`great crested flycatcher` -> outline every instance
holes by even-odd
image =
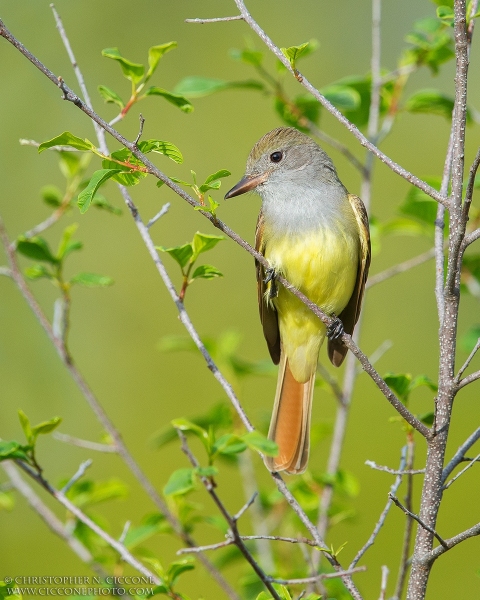
[[[257,221],[255,247],[267,260],[271,268],[267,270],[256,261],[259,312],[265,337],[273,362],[280,365],[274,407],[268,436],[279,445],[278,456],[265,458],[268,470],[301,473],[306,469],[309,452],[309,435],[311,408],[319,351],[326,335],[328,339],[328,356],[335,366],[341,366],[347,351],[340,338],[343,331],[351,335],[359,316],[370,260],[370,239],[367,213],[361,199],[349,193],[340,181],[330,157],[307,136],[293,128],[278,128],[264,135],[255,145],[249,155],[244,178],[225,195],[226,199],[254,190],[262,197],[262,208]],[[281,274],[327,314],[337,318],[330,330],[294,295],[275,281],[275,273]]]

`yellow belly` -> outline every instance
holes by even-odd
[[[347,304],[352,294],[357,275],[359,246],[358,237],[349,235],[342,231],[330,231],[320,230],[311,232],[301,237],[284,235],[280,238],[271,237],[266,244],[265,256],[272,267],[328,314],[340,314]],[[273,301],[278,312],[282,351],[286,353],[293,376],[298,382],[306,382],[316,369],[319,351],[325,336],[326,329],[322,322],[295,296],[280,285],[278,289],[278,295]]]

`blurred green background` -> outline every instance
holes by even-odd
[[[134,455],[160,491],[173,469],[188,466],[177,442],[157,452],[148,440],[176,417],[200,414],[226,397],[198,354],[159,352],[158,342],[167,335],[185,335],[177,314],[113,182],[102,191],[124,214],[120,217],[92,210],[82,217],[76,209],[44,235],[55,246],[66,223],[80,223],[76,236],[84,242],[84,250],[69,258],[69,275],[88,270],[114,277],[115,286],[104,289],[74,288],[70,345],[77,364]],[[187,75],[240,80],[254,76],[247,65],[231,60],[228,49],[244,47],[246,37],[263,49],[244,22],[197,25],[184,23],[184,18],[235,15],[235,3],[222,0],[187,2],[106,0],[56,1],[97,111],[108,120],[117,115],[115,106],[104,105],[95,88],[103,83],[127,98],[130,89],[118,66],[100,55],[103,48],[116,46],[130,60],[145,63],[149,46],[175,40],[179,48],[164,57],[151,83],[170,90]],[[223,167],[233,172],[213,198],[220,202],[219,217],[252,244],[260,200],[254,195],[222,203],[223,194],[242,176],[249,149],[262,134],[281,124],[269,98],[257,92],[238,90],[194,100],[195,112],[186,115],[159,98],[146,98],[116,127],[129,139],[136,138],[139,111],[146,118],[144,137],[167,140],[178,146],[185,156],[182,166],[159,156],[155,163],[169,175],[188,180],[191,168],[202,178]],[[0,45],[0,102],[1,178],[0,213],[12,239],[49,215],[38,191],[46,184],[64,185],[55,154],[18,145],[19,137],[44,141],[66,130],[94,140],[91,122],[70,103],[62,102],[59,91],[3,39]],[[16,411],[21,407],[35,423],[59,415],[63,418],[60,432],[97,441],[103,432],[19,292],[8,278],[0,278],[0,436],[4,439],[22,439]],[[369,1],[283,0],[250,0],[250,11],[279,46],[291,46],[317,37],[321,47],[299,67],[318,88],[349,75],[366,73],[370,67],[371,8]],[[425,374],[436,380],[438,352],[433,262],[428,263],[372,289],[366,298],[361,347],[369,355],[387,339],[394,344],[376,365],[380,372]],[[349,540],[341,558],[346,564],[368,537],[385,504],[392,476],[365,467],[367,458],[396,468],[405,436],[399,423],[388,420],[396,415],[366,375],[359,376],[341,465],[359,479],[359,492],[353,503],[357,516],[331,529],[327,542],[337,547]],[[222,242],[206,259],[223,272],[225,278],[197,283],[188,291],[186,305],[201,336],[215,337],[229,329],[241,333],[240,355],[253,361],[268,358],[258,318],[253,260],[230,240]],[[0,511],[0,577],[22,575],[89,575],[89,571],[18,497],[13,511]],[[98,507],[97,511],[109,520],[111,533],[118,538],[127,519],[134,522],[155,509],[119,458],[70,447],[50,437],[40,440],[38,458],[51,482],[70,477],[83,459],[95,459],[87,475],[95,479],[121,478],[131,486],[128,498]],[[449,128],[445,118],[404,113],[381,149],[419,177],[441,175]],[[0,19],[40,60],[79,91],[54,23],[48,0],[0,0]],[[171,211],[151,230],[156,243],[167,247],[190,241],[195,231],[216,234],[211,224],[165,187],[158,190],[150,177],[131,191],[145,221],[154,215],[167,200]],[[470,540],[441,558],[433,570],[427,598],[480,596],[478,541]],[[383,531],[365,559],[369,571],[355,578],[366,598],[378,597],[382,564],[391,568],[389,592],[393,593],[403,529],[403,514],[393,508]],[[382,67],[393,69],[414,20],[434,14],[435,6],[425,0],[384,3],[382,19]],[[437,529],[445,538],[478,522],[478,477],[473,469],[446,493]],[[371,213],[382,220],[393,217],[410,186],[380,163],[376,163]],[[275,377],[249,378],[240,390],[244,407],[255,426],[265,427],[274,395]],[[448,455],[478,426],[478,387],[474,384],[457,397]],[[428,238],[393,237],[384,242],[371,267],[372,274],[430,248]],[[448,62],[436,79],[424,68],[412,77],[407,90],[435,87],[452,94],[454,65]],[[181,590],[193,597],[218,598],[221,593],[200,568],[184,576]],[[219,492],[233,512],[239,509],[245,495],[235,470],[225,467],[219,480]],[[323,111],[321,127],[345,143],[361,159],[365,152],[343,127]],[[317,391],[313,421],[333,424],[336,403],[322,388]],[[336,163],[341,179],[352,193],[360,193],[358,173],[336,152],[326,147]],[[480,109],[479,47],[474,40],[468,102]],[[467,295],[461,303],[460,336],[478,319],[478,301]],[[46,281],[29,284],[49,317],[57,291]],[[167,563],[174,559],[178,543],[163,535],[148,545]],[[418,414],[432,409],[432,393],[422,388],[412,396],[412,410]],[[327,436],[314,450],[310,462],[320,471],[325,464],[330,440]],[[478,145],[478,125],[468,129],[466,161],[470,164]],[[220,540],[221,533],[205,526],[194,535],[201,544]],[[274,489],[257,455],[253,458],[259,479],[267,489]],[[175,263],[167,256],[164,261],[177,285],[181,284]],[[213,508],[202,489],[193,498],[213,513]],[[286,83],[293,95],[303,92],[295,81]],[[417,466],[422,464],[425,447],[419,440]],[[235,567],[226,572],[234,583],[240,571]],[[62,510],[37,490],[60,516]],[[460,348],[457,363],[462,364],[467,354]],[[419,481],[414,492],[418,508]],[[108,139],[111,151],[119,146]]]

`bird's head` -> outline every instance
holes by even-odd
[[[255,145],[251,151],[247,161],[245,176],[225,195],[225,200],[252,190],[256,191],[263,197],[269,193],[275,194],[280,187],[303,186],[313,186],[320,184],[338,185],[343,187],[339,180],[334,166],[330,158],[311,138],[295,129],[282,127],[269,132],[262,137]]]

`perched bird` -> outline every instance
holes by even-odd
[[[272,268],[266,269],[256,261],[259,312],[265,337],[273,363],[280,365],[274,407],[268,436],[278,444],[279,456],[266,458],[266,466],[273,472],[303,473],[308,463],[311,408],[319,351],[326,335],[328,339],[328,356],[335,366],[341,365],[348,350],[340,339],[343,332],[352,334],[359,315],[370,262],[370,239],[367,213],[361,199],[349,193],[339,179],[331,159],[311,138],[295,129],[282,127],[265,134],[255,145],[248,156],[245,177],[226,194],[226,199],[254,190],[261,196],[262,204],[256,227],[255,246]],[[280,274],[335,320],[329,329],[293,294],[275,281],[275,274]]]

